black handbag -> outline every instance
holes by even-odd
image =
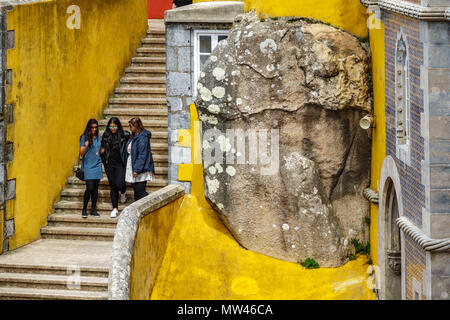
[[[79,157],[78,166],[75,172],[76,177],[82,181],[84,181],[84,171],[81,164],[81,167],[80,165],[80,161],[81,159],[79,155]]]

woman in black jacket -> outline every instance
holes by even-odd
[[[125,203],[127,199],[126,196],[126,189],[125,178],[127,158],[128,156],[126,149],[127,144],[130,137],[130,133],[123,130],[120,120],[113,116],[109,121],[102,137],[102,159],[108,179],[110,187],[110,193],[113,209],[110,216],[112,218],[116,218],[118,213],[118,205],[119,191],[122,193],[120,197],[121,203]]]
[[[127,151],[130,156],[128,157],[126,169],[126,181],[132,184],[134,191],[134,197],[135,201],[139,200],[147,195],[146,188],[147,181],[152,181],[155,179],[154,175],[155,171],[150,142],[151,132],[144,128],[142,122],[139,118],[134,118],[129,121],[130,129],[132,133],[132,137],[127,144]]]

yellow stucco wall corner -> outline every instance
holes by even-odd
[[[193,164],[179,164],[178,167],[178,180],[181,181],[192,181],[193,173]]]
[[[178,129],[178,146],[183,147],[191,147],[191,130],[189,129]]]

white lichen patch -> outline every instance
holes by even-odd
[[[215,175],[217,170],[214,166],[210,166],[208,170],[211,175]]]
[[[217,191],[220,185],[220,182],[215,178],[211,179],[208,177],[206,177],[206,180],[209,194],[215,194]]]
[[[208,111],[214,114],[219,114],[220,110],[220,107],[219,106],[215,104],[212,104],[208,106]]]
[[[206,101],[210,101],[212,99],[212,95],[210,90],[208,88],[201,86],[198,91],[199,91],[200,96],[202,100]]]
[[[203,114],[199,116],[199,119],[204,122],[208,122],[208,123],[213,125],[218,124],[218,119],[214,116],[213,115],[209,116]]]
[[[221,210],[223,210],[224,206],[222,203],[220,203],[216,206]]]
[[[288,231],[290,228],[288,224],[286,223],[285,222],[282,226],[282,228],[284,231]]]
[[[260,43],[260,49],[262,53],[267,54],[272,51],[276,51],[278,47],[277,46],[276,42],[272,39],[266,39],[266,40]]]
[[[211,147],[208,141],[206,140],[204,140],[202,144],[202,148],[205,149],[211,148]]]
[[[242,99],[241,98],[237,98],[236,101],[236,105],[239,105],[237,106],[242,105]]]
[[[228,138],[227,139],[224,135],[220,135],[217,139],[217,141],[219,144],[220,148],[222,152],[229,152],[231,148],[231,144]]]
[[[221,81],[221,80],[225,79],[225,70],[221,68],[217,67],[215,68],[214,68],[213,72],[213,76],[215,77],[217,81]]]
[[[211,61],[216,62],[217,61],[217,57],[213,55],[210,56]]]
[[[226,169],[226,173],[231,176],[234,176],[236,173],[236,169],[232,166],[228,166]]]
[[[223,168],[222,168],[221,164],[217,163],[215,164],[215,168],[216,168],[218,173],[222,173],[223,172]]]
[[[268,65],[266,66],[266,70],[269,72],[271,72],[275,70],[275,68],[273,64]]]
[[[201,78],[203,78],[207,75],[203,72],[201,72],[201,76],[200,74]]]
[[[220,86],[213,88],[212,93],[216,98],[220,99],[224,97],[225,95],[225,88]]]

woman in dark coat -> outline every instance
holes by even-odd
[[[96,119],[90,119],[88,122],[84,132],[80,138],[80,156],[82,159],[82,166],[84,173],[84,179],[86,183],[86,189],[84,196],[82,215],[83,218],[87,218],[87,207],[90,197],[92,200],[91,215],[98,217],[99,215],[96,211],[96,205],[98,197],[98,189],[100,181],[103,177],[102,168],[102,163],[100,155],[101,147],[101,143],[98,131],[98,123]]]
[[[120,120],[116,117],[112,117],[108,122],[106,129],[102,137],[102,159],[108,179],[110,187],[110,195],[113,209],[110,215],[111,218],[116,218],[119,211],[118,212],[119,191],[121,192],[120,199],[121,203],[125,203],[127,199],[126,196],[125,172],[126,167],[126,163],[128,155],[126,150],[126,146],[130,137],[130,133],[123,130]]]
[[[139,118],[134,118],[129,121],[130,130],[132,133],[132,138],[128,141],[127,149],[129,156],[127,161],[126,174],[126,181],[133,184],[134,196],[135,201],[139,200],[147,195],[146,188],[147,181],[152,181],[155,179],[154,175],[155,171],[150,142],[151,132],[144,128],[142,122]]]

